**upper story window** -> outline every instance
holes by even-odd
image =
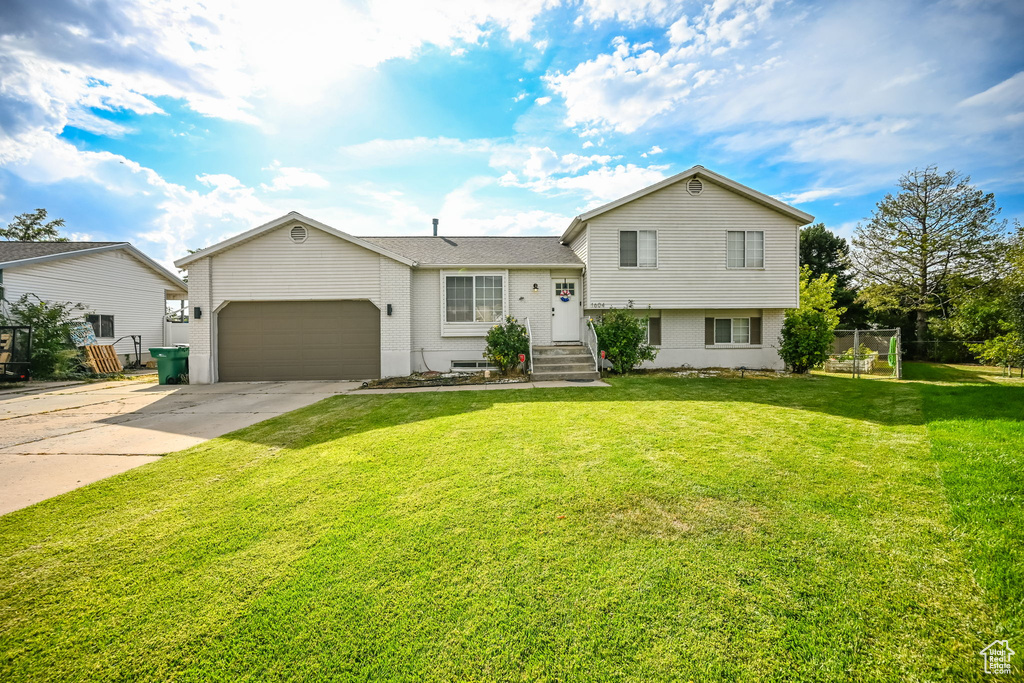
[[[503,277],[498,275],[463,276],[446,276],[445,281],[446,302],[445,309],[445,319],[447,323],[476,322],[492,323],[501,321],[503,314]]]
[[[732,268],[764,268],[764,231],[727,231],[727,267]]]
[[[636,230],[634,231],[619,231],[619,237],[620,267],[657,268],[657,230]]]

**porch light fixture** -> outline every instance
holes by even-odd
[[[193,316],[196,320],[201,319],[202,315],[202,311],[201,307],[197,306],[195,307],[194,308],[194,316]]]
[[[390,303],[386,305],[386,312],[388,316],[391,316],[393,312],[393,307]]]
[[[539,292],[538,284],[534,282],[533,287],[533,292]]]

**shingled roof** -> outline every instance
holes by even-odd
[[[559,237],[540,236],[516,237],[407,236],[403,237],[361,237],[365,241],[406,257],[423,266],[524,266],[529,265],[579,267],[583,264],[572,250],[561,243]]]
[[[73,258],[114,250],[123,250],[184,291],[187,287],[179,278],[128,242],[48,242],[0,241],[0,269],[21,267],[38,263]]]
[[[0,241],[0,263],[6,263],[79,251],[125,244],[125,242],[38,242],[16,241]]]

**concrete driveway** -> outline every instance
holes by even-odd
[[[270,382],[183,386],[162,386],[147,382],[120,381],[37,390],[0,392],[0,514],[4,514],[112,475],[156,460],[163,454],[187,448],[207,440],[305,406],[335,394],[344,393],[361,385],[357,382]]]

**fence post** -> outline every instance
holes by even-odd
[[[854,332],[853,351],[853,361],[852,378],[856,378],[859,377],[859,367],[860,365],[859,360],[860,356],[859,351],[859,330],[855,328]]]
[[[897,346],[897,379],[902,379],[902,335],[901,328],[896,328]]]

